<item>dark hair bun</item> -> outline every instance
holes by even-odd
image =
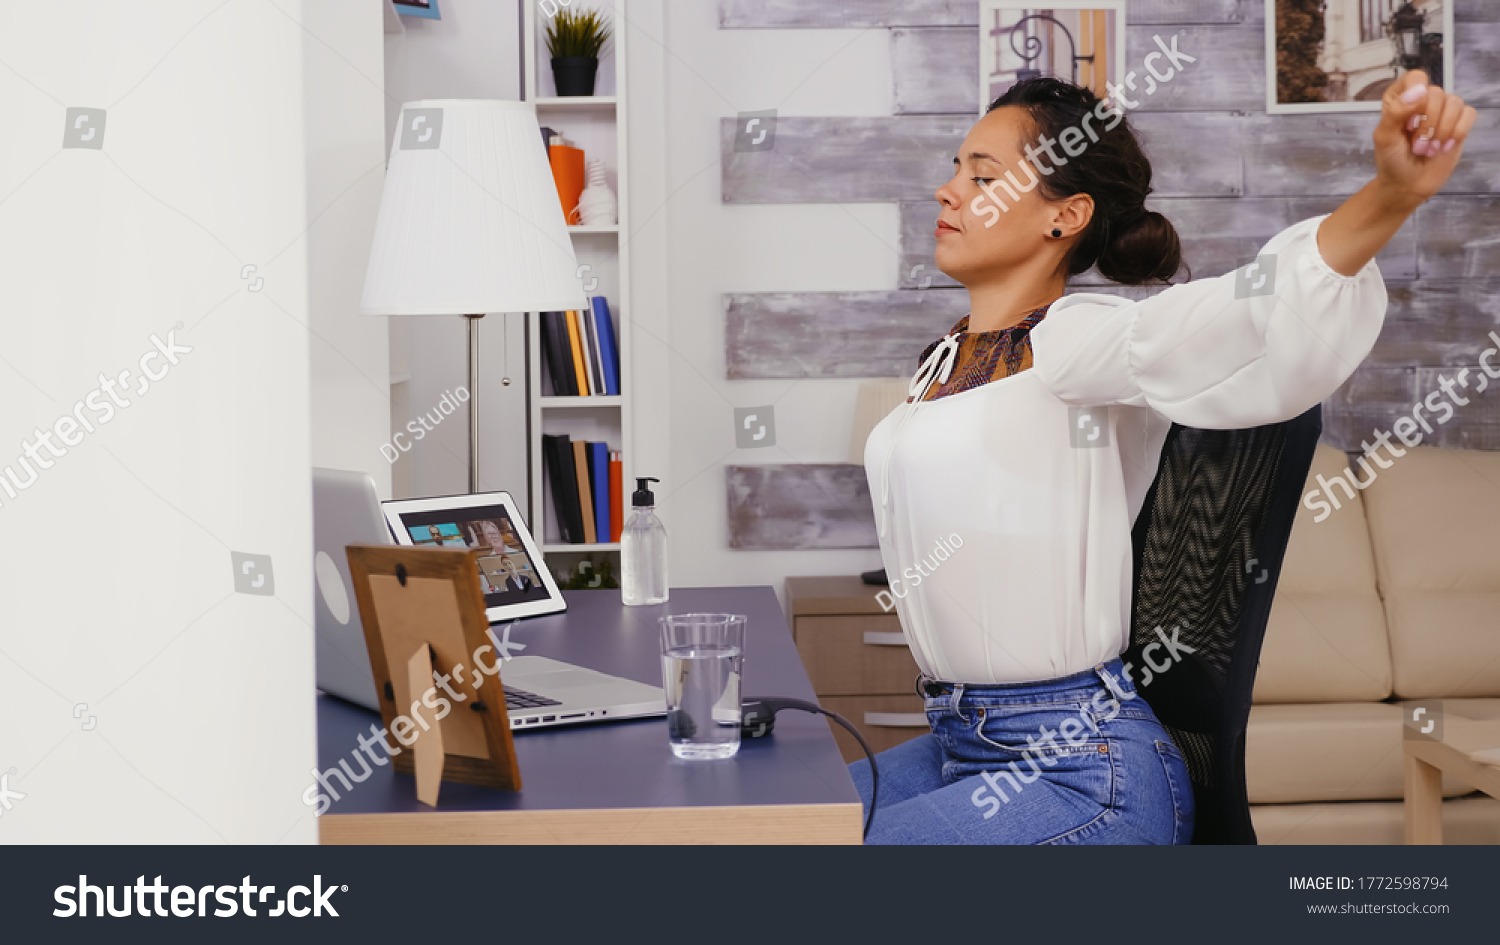
[[[1173,225],[1160,213],[1147,210],[1119,229],[1111,225],[1108,242],[1101,251],[1095,264],[1101,274],[1112,281],[1128,285],[1141,285],[1150,281],[1169,281],[1182,265],[1180,239]]]
[[[1094,215],[1089,227],[1074,246],[1068,261],[1068,275],[1077,275],[1095,266],[1103,276],[1121,284],[1134,285],[1170,280],[1182,266],[1181,243],[1173,225],[1159,213],[1144,209],[1145,198],[1151,193],[1152,169],[1123,110],[1107,108],[1092,90],[1052,77],[1041,77],[1019,81],[988,107],[987,112],[1006,105],[1024,108],[1037,135],[1059,140],[1068,128],[1088,130],[1092,141],[1081,153],[1051,167],[1053,171],[1040,179],[1041,193],[1053,201],[1084,192],[1094,199]],[[1090,122],[1101,121],[1101,112],[1109,121],[1091,128]]]

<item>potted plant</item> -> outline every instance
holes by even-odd
[[[589,96],[593,94],[600,52],[612,31],[598,12],[563,9],[553,16],[546,30],[546,40],[558,96]]]

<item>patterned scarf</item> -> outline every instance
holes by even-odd
[[[946,383],[941,385],[934,383],[929,389],[926,401],[957,393],[1018,373],[1032,366],[1030,330],[1044,318],[1050,304],[1031,313],[1019,323],[1009,328],[983,332],[968,332],[968,313],[958,321],[951,331],[960,334],[960,345],[955,364]],[[918,360],[919,365],[928,358],[938,345],[940,339],[934,341],[925,348]]]

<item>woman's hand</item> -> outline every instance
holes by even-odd
[[[1477,119],[1477,112],[1460,98],[1430,84],[1423,70],[1408,71],[1386,90],[1382,102],[1382,118],[1374,133],[1376,178],[1352,196],[1319,225],[1317,247],[1330,267],[1341,274],[1353,277],[1383,248],[1420,204],[1439,191],[1451,176],[1462,153],[1464,140]]]
[[[1431,84],[1423,70],[1412,70],[1401,76],[1385,91],[1382,101],[1382,118],[1374,133],[1377,184],[1396,208],[1408,212],[1439,191],[1453,172],[1462,153],[1464,142],[1477,119],[1477,112],[1459,97]]]

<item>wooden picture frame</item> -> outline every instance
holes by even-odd
[[[496,665],[476,563],[481,550],[375,545],[349,545],[346,550],[394,770],[416,776],[418,800],[435,807],[441,780],[518,791],[521,785],[504,693]],[[433,673],[447,674],[448,682],[439,686]]]
[[[1314,61],[1306,64],[1328,78],[1327,92],[1333,92],[1334,100],[1310,102],[1286,102],[1280,100],[1278,16],[1278,0],[1265,0],[1265,29],[1267,113],[1276,114],[1351,112],[1380,112],[1384,87],[1406,72],[1391,35],[1394,14],[1403,7],[1403,0],[1329,0],[1324,11],[1324,38]],[[1451,93],[1455,83],[1454,1],[1414,0],[1414,11],[1423,15],[1422,58],[1430,58],[1431,40],[1435,40],[1437,56],[1442,59],[1441,73],[1428,78]],[[1326,51],[1330,46],[1337,50],[1337,61],[1329,63]],[[1343,33],[1329,35],[1337,26]]]
[[[393,7],[399,15],[419,17],[431,19],[440,19],[440,15],[437,0],[392,0]]]
[[[1100,98],[1109,98],[1108,83],[1124,83],[1126,46],[1126,0],[979,0],[979,115],[1011,85],[1033,72],[1058,77],[1092,89]],[[1060,73],[1055,67],[1054,57],[1065,62]]]

